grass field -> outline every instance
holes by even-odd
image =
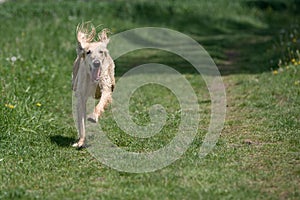
[[[177,0],[157,1],[74,1],[60,0],[50,1],[16,0],[0,4],[0,167],[0,199],[300,199],[300,50],[299,5],[298,1],[181,1]],[[110,28],[113,34],[137,27],[155,26],[170,28],[188,35],[204,46],[219,67],[226,87],[227,99],[227,113],[225,125],[217,144],[213,151],[203,159],[199,159],[198,152],[208,127],[210,114],[210,98],[204,81],[188,62],[173,54],[154,50],[144,50],[133,52],[116,60],[116,78],[119,79],[126,71],[140,64],[155,62],[165,64],[174,68],[184,75],[191,84],[198,98],[201,114],[197,135],[187,151],[181,158],[166,168],[150,173],[135,174],[116,171],[98,162],[86,149],[76,150],[70,146],[78,138],[72,114],[71,70],[76,54],[75,28],[78,23],[91,20],[95,24]],[[178,128],[180,107],[174,95],[168,89],[155,85],[146,85],[135,92],[131,100],[130,112],[134,121],[141,123],[149,122],[148,110],[149,106],[159,103],[163,105],[168,113],[166,124],[160,133],[149,139],[137,139],[126,134],[119,129],[113,119],[110,108],[105,114],[100,122],[110,139],[119,146],[134,151],[149,151],[160,148],[169,142]]]

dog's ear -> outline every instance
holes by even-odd
[[[86,34],[84,32],[83,25],[78,25],[77,28],[76,32],[77,34],[77,39],[78,47],[79,49],[83,49],[83,47],[86,42]]]
[[[103,29],[98,35],[99,42],[103,43],[106,47],[109,42],[109,39],[107,35],[108,32],[109,34],[109,30],[107,29]]]
[[[93,41],[96,34],[96,30],[94,26],[90,23],[82,23],[84,24],[79,24],[77,27],[76,33],[77,33],[78,50],[84,50],[86,48],[87,44]]]

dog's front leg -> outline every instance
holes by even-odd
[[[84,95],[79,95],[78,99],[77,100],[77,126],[79,135],[79,139],[77,143],[73,144],[73,148],[74,147],[80,148],[84,146],[85,140],[85,129],[86,111],[86,97],[85,99]]]
[[[95,123],[98,122],[99,117],[103,114],[104,111],[108,104],[112,102],[112,91],[111,87],[109,88],[104,88],[101,93],[101,97],[99,102],[95,108],[93,113],[88,116],[88,120]]]

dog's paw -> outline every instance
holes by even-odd
[[[98,116],[97,116],[93,113],[87,116],[87,120],[93,123],[97,123],[98,121]]]
[[[78,148],[79,144],[78,146],[78,143],[74,143],[72,146],[72,147],[77,148]]]
[[[79,141],[79,142],[73,144],[72,147],[79,149],[86,147],[85,146],[85,144],[84,143]]]

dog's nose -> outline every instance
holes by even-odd
[[[94,67],[97,68],[100,66],[100,61],[98,60],[94,60],[93,63]]]

